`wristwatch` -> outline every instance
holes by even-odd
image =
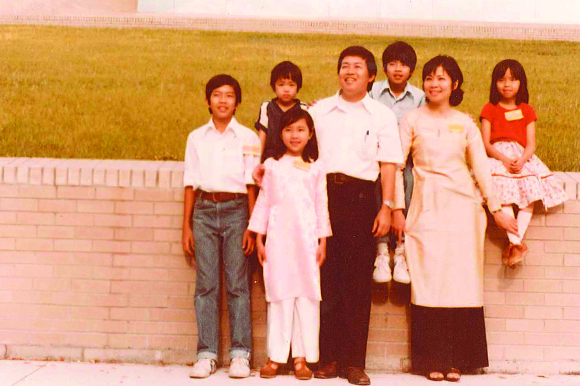
[[[391,200],[384,200],[383,199],[382,204],[387,206],[388,208],[392,210],[394,207],[394,202]]]

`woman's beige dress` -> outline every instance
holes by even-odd
[[[411,151],[413,162],[414,188],[405,228],[405,250],[412,281],[411,290],[411,302],[416,305],[430,307],[483,307],[483,286],[484,242],[486,226],[486,216],[480,200],[476,194],[476,188],[470,171],[472,167],[474,176],[491,211],[501,209],[492,191],[491,176],[480,131],[469,116],[454,110],[445,118],[433,117],[428,113],[427,106],[413,111],[403,118],[400,125],[400,135],[405,159]],[[396,196],[396,207],[404,207],[403,165],[397,171]]]

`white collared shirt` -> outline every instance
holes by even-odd
[[[309,110],[315,121],[315,128],[319,146],[320,158],[324,165],[327,173],[342,173],[356,178],[373,181],[377,179],[379,172],[379,162],[401,164],[403,160],[397,121],[395,115],[389,108],[374,100],[367,95],[360,101],[353,103],[347,102],[338,94],[320,101]]]
[[[408,112],[426,104],[425,92],[407,82],[403,93],[396,98],[392,93],[388,79],[380,82],[375,82],[369,94],[371,98],[380,102],[391,109],[395,114],[397,118],[397,122],[400,122],[403,116],[405,116]]]
[[[188,137],[184,164],[184,186],[191,186],[195,189],[199,189],[209,192],[220,192],[247,193],[247,185],[253,185],[252,173],[255,167],[259,164],[261,151],[260,141],[256,133],[252,130],[239,124],[233,117],[223,134],[217,131],[212,119],[205,125],[191,132]]]

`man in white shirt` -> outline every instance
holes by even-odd
[[[229,376],[233,378],[244,378],[250,375],[249,360],[251,353],[251,323],[247,257],[254,249],[254,238],[247,229],[249,216],[253,208],[256,196],[252,172],[258,164],[261,151],[259,139],[255,132],[239,124],[233,116],[241,100],[241,90],[237,81],[229,75],[217,75],[210,79],[206,86],[206,98],[212,118],[207,124],[191,132],[188,137],[185,159],[184,184],[185,188],[182,244],[186,254],[195,255],[197,271],[194,301],[198,330],[197,361],[190,374],[191,378],[205,378],[216,371],[219,342],[219,327],[220,259],[224,260],[231,344]]]
[[[376,75],[377,67],[373,54],[363,47],[353,46],[342,51],[338,63],[338,76],[341,89],[336,95],[318,102],[310,111],[315,121],[316,134],[319,142],[320,160],[324,163],[327,173],[330,218],[334,236],[329,238],[327,246],[327,259],[321,269],[322,301],[321,305],[320,368],[314,375],[318,378],[332,378],[339,375],[346,377],[351,384],[368,385],[371,381],[364,372],[370,313],[372,276],[375,250],[374,237],[382,236],[389,232],[394,193],[395,166],[403,161],[396,117],[389,108],[372,99],[368,95]],[[374,191],[375,182],[380,171],[383,203],[377,215]]]

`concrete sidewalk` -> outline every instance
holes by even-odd
[[[304,383],[295,379],[290,375],[282,375],[273,380],[261,379],[255,371],[250,378],[238,380],[228,378],[225,369],[221,369],[209,378],[195,381],[187,376],[192,367],[182,366],[168,366],[125,364],[104,364],[31,361],[13,360],[2,360],[0,364],[0,386],[114,386],[209,385],[229,386],[238,385],[304,385]],[[580,375],[552,375],[548,376],[528,375],[484,374],[486,375],[464,375],[461,379],[461,385],[470,386],[580,386]],[[372,385],[378,386],[429,385],[435,384],[421,376],[406,374],[392,374],[370,373]],[[314,386],[348,386],[347,381],[342,379],[321,380],[313,379],[308,384]]]

